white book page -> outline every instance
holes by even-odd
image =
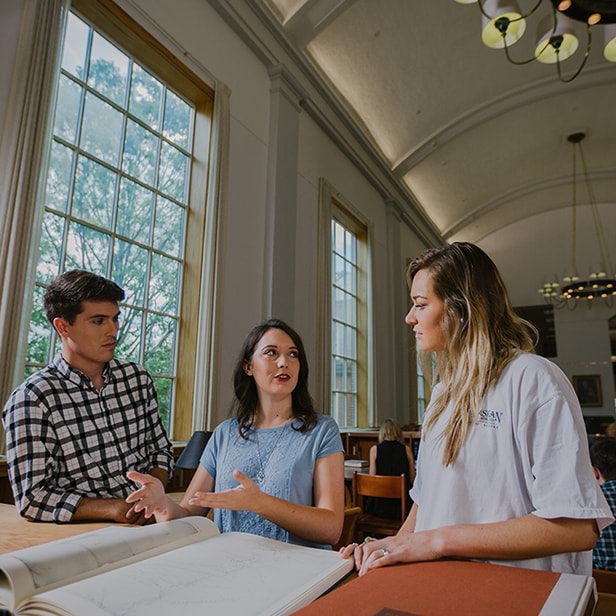
[[[352,560],[343,560],[337,552],[297,546],[243,533],[227,533],[203,542],[195,543],[122,568],[45,593],[36,598],[63,606],[68,614],[152,616],[208,614],[236,616],[240,614],[275,614],[283,616],[309,603],[352,568]]]
[[[189,517],[142,527],[111,526],[98,530],[13,552],[0,556],[0,602],[13,611],[25,599],[37,593],[128,564],[192,542],[219,534],[216,525],[208,519],[199,517]]]

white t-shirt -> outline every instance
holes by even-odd
[[[454,464],[446,468],[443,463],[444,438],[439,438],[452,414],[451,404],[444,412],[435,426],[422,437],[415,481],[410,494],[418,507],[415,531],[427,530],[450,525],[488,523],[521,517],[530,513],[548,519],[563,517],[581,519],[596,519],[600,530],[613,522],[611,511],[593,475],[582,415],[575,393],[566,377],[555,364],[539,356],[522,353],[507,366],[498,383],[489,390],[478,418]],[[592,551],[585,551],[525,560],[493,562],[534,569],[591,575]]]

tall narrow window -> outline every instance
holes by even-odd
[[[155,380],[161,417],[168,431],[173,434],[173,411],[177,388],[178,356],[186,261],[191,195],[191,173],[196,164],[193,147],[201,129],[195,129],[204,101],[192,101],[111,39],[83,15],[71,11],[66,29],[44,196],[44,210],[26,360],[26,375],[47,364],[60,347],[60,341],[44,316],[43,299],[48,283],[61,272],[78,267],[109,277],[125,289],[127,297],[121,307],[121,326],[116,357],[144,364]]]
[[[331,261],[332,265],[331,292],[331,403],[332,415],[341,427],[353,427],[366,424],[367,414],[367,310],[366,260],[367,252],[365,227],[341,209],[335,209],[331,224]]]

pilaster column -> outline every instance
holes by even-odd
[[[276,317],[294,323],[296,221],[297,213],[299,126],[300,103],[305,96],[304,90],[284,66],[278,65],[270,68],[271,86],[270,124],[269,135],[265,248],[263,311],[266,317]]]

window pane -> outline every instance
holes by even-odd
[[[84,269],[105,276],[107,271],[108,256],[109,254],[110,236],[80,224],[76,223],[72,223],[69,227],[67,243],[67,251],[65,265],[65,270],[74,269]]]
[[[128,120],[124,145],[123,170],[128,174],[153,187],[155,180],[156,160],[159,140],[155,135],[131,120]]]
[[[157,198],[156,219],[154,231],[154,248],[176,257],[182,256],[180,253],[183,237],[184,208],[162,197]]]
[[[192,123],[192,109],[181,99],[172,92],[168,90],[166,98],[163,135],[167,138],[179,146],[187,149],[189,145],[190,131],[190,127]]]
[[[346,417],[343,425],[352,426],[357,425],[357,399],[356,395],[352,394],[346,394]]]
[[[158,188],[164,193],[183,203],[186,203],[186,187],[187,181],[188,159],[183,153],[169,144],[163,143],[161,151]]]
[[[138,65],[134,63],[132,69],[132,77],[129,109],[132,114],[154,129],[159,129],[160,113],[163,87],[161,83]]]
[[[332,413],[334,417],[338,424],[342,426],[347,425],[345,422],[346,412],[346,399],[344,394],[334,393],[332,396]]]
[[[102,94],[120,106],[125,105],[129,58],[95,31],[93,36],[88,79],[88,84]]]
[[[357,259],[356,250],[356,237],[352,233],[345,229],[345,246],[344,255],[350,262],[356,263],[356,257]]]
[[[335,287],[333,291],[333,301],[332,314],[333,318],[337,320],[353,326],[356,326],[356,298],[342,290]]]
[[[121,142],[122,124],[122,114],[97,96],[87,93],[86,98],[80,143],[81,147],[86,151],[108,163],[117,167]]]
[[[161,312],[176,315],[178,308],[179,270],[179,263],[172,259],[157,254],[153,254],[152,259],[152,264],[149,297],[149,308]]]
[[[165,374],[172,374],[174,351],[174,344],[176,320],[172,318],[153,314],[149,314],[147,318],[145,347],[144,364],[147,370],[156,375]]]
[[[51,148],[49,167],[46,187],[45,200],[45,206],[52,209],[62,212],[66,212],[68,199],[73,157],[73,153],[71,149],[54,141]]]
[[[357,393],[357,363],[353,361],[348,360],[344,363],[346,363],[346,372],[345,377],[346,381],[346,391],[350,392]]]
[[[357,292],[357,270],[354,265],[347,261],[345,264],[345,278],[344,287],[350,294],[351,292],[354,296]]]
[[[150,244],[153,204],[154,194],[150,191],[131,181],[122,178],[119,199],[116,229],[117,233],[130,239],[134,240],[138,240],[146,244]]]
[[[142,334],[143,311],[123,306],[121,307],[120,328],[118,340],[118,345],[116,349],[116,356],[128,361],[141,362],[141,354],[140,350]]]
[[[332,378],[332,385],[334,390],[339,391],[344,391],[344,360],[338,357],[334,356],[333,360],[333,364],[334,368]]]
[[[60,272],[60,267],[63,235],[64,231],[64,219],[49,212],[45,212],[43,219],[43,223],[40,243],[36,277],[37,282],[50,283]]]
[[[60,77],[54,123],[53,134],[71,143],[75,143],[79,110],[82,88],[68,77],[61,75]]]
[[[334,229],[333,246],[333,250],[340,255],[344,255],[344,228],[336,221],[334,221]]]
[[[28,339],[28,345],[26,353],[26,361],[40,363],[42,364],[47,363],[51,334],[51,326],[45,315],[43,304],[43,300],[46,288],[42,287],[36,286],[34,291],[32,315],[30,325]]]
[[[116,173],[86,157],[80,156],[78,160],[72,209],[72,215],[108,229],[111,229],[115,192]]]
[[[68,18],[63,50],[63,55],[61,65],[62,69],[70,73],[83,80],[85,76],[84,67],[89,27],[73,13],[70,13]]]
[[[126,291],[125,303],[144,307],[146,292],[148,251],[134,244],[120,240],[116,240],[113,253],[112,279]]]
[[[345,288],[345,262],[343,258],[335,254],[332,260],[333,271],[332,274],[333,284],[341,288]]]
[[[173,388],[173,380],[164,378],[155,378],[153,379],[157,394],[158,409],[163,424],[168,433],[170,428]]]
[[[356,330],[337,322],[333,322],[333,340],[332,338],[333,353],[349,358],[356,359]]]

